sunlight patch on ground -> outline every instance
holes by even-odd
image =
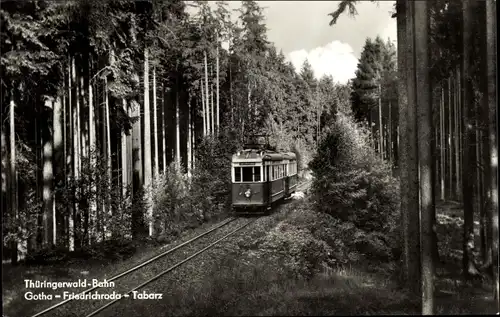
[[[300,192],[295,192],[291,194],[291,199],[293,199],[297,200],[305,198],[305,194],[304,193],[299,191]]]
[[[14,291],[12,291],[4,290],[3,295],[3,306],[4,308],[9,305],[12,301],[14,299],[17,297],[17,293]]]
[[[436,219],[439,224],[447,225],[448,224],[454,224],[457,226],[462,226],[463,224],[463,219],[449,216],[450,215],[440,214],[439,213],[436,215]]]

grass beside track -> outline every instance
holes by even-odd
[[[226,215],[202,224],[194,228],[187,229],[172,241],[162,243],[148,239],[130,242],[128,246],[133,252],[124,258],[99,259],[91,258],[70,258],[63,262],[56,262],[42,265],[22,263],[14,267],[8,263],[2,264],[2,274],[3,316],[10,317],[22,316],[23,317],[30,316],[61,301],[61,299],[55,299],[51,301],[27,301],[23,295],[28,291],[43,291],[47,294],[55,294],[53,290],[42,289],[38,290],[26,289],[24,280],[29,279],[36,281],[49,281],[53,282],[62,281],[72,282],[82,278],[89,281],[93,279],[102,280],[116,275],[166,250],[174,247],[216,226]],[[74,288],[70,289],[58,289],[57,294],[66,291],[79,292],[86,289]]]
[[[103,312],[102,316],[135,316],[212,315],[231,316],[297,315],[420,314],[418,298],[410,296],[399,286],[394,269],[397,265],[384,263],[377,266],[355,265],[336,267],[327,266],[324,262],[311,275],[297,275],[296,269],[315,265],[318,253],[300,253],[309,248],[309,241],[314,238],[314,213],[306,200],[293,200],[280,207],[278,212],[260,218],[245,230],[175,270],[172,274],[158,280],[143,289],[147,292],[164,293],[162,301],[138,301],[126,300]],[[496,312],[491,290],[491,281],[487,278],[466,283],[462,282],[461,269],[462,210],[460,206],[451,202],[439,202],[437,206],[437,229],[441,262],[437,264],[437,271],[435,299],[437,314],[490,314]],[[144,251],[125,261],[93,268],[92,274],[99,277],[113,275],[152,255],[155,248],[151,246],[150,251]],[[19,309],[19,305],[27,306],[25,301],[12,295],[6,299],[4,282],[4,315],[9,316],[30,316]],[[208,229],[209,224],[185,234],[176,245]],[[21,282],[26,276],[8,276],[11,281]],[[70,280],[58,273],[50,279]],[[74,276],[81,276],[81,268],[73,267]],[[42,309],[33,307],[23,310],[35,312]],[[23,285],[18,285],[18,293],[24,292]],[[284,258],[274,258],[268,256],[277,254]],[[315,241],[314,247],[326,241]],[[10,311],[5,310],[6,300]]]
[[[78,293],[91,287],[81,288],[63,288],[56,291],[44,289],[34,290],[25,288],[24,280],[29,279],[36,281],[48,281],[55,282],[62,281],[71,282],[79,279],[98,280],[108,279],[166,250],[174,247],[214,227],[230,215],[220,215],[219,217],[195,227],[191,226],[172,241],[164,243],[148,239],[139,241],[133,241],[125,243],[126,254],[118,258],[115,253],[111,258],[102,257],[96,258],[87,256],[81,257],[68,257],[62,261],[55,261],[41,265],[21,263],[17,266],[12,266],[8,263],[2,264],[3,298],[3,312],[5,317],[31,316],[59,302],[63,299],[58,299],[39,301],[27,301],[24,296],[27,291],[39,292],[43,290],[45,294],[62,294],[63,290]],[[65,308],[75,306],[70,303],[56,309],[57,312],[64,312],[78,317],[80,312]],[[137,285],[144,281],[137,280]],[[116,283],[120,283],[119,279]]]
[[[161,311],[174,315],[266,316],[271,315],[328,315],[341,314],[345,315],[372,314],[419,314],[419,299],[409,295],[399,286],[397,278],[389,265],[381,265],[377,271],[362,265],[334,269],[325,267],[312,276],[299,278],[283,267],[293,262],[290,257],[287,263],[279,263],[262,255],[262,244],[258,242],[270,237],[270,232],[279,228],[292,228],[296,218],[304,219],[304,210],[299,200],[288,205],[281,213],[259,219],[246,236],[240,237],[226,243],[218,256],[202,263],[193,264],[188,270],[190,276],[185,276],[178,282],[174,291],[170,292],[167,300],[152,305],[144,304],[135,308],[135,312],[147,311],[149,316],[162,316]],[[438,238],[443,242],[439,244],[442,263],[438,264],[436,283],[435,301],[437,314],[480,314],[495,313],[495,305],[492,298],[490,281],[479,281],[475,283],[463,283],[458,268],[460,264],[455,257],[450,255],[457,253],[461,247],[461,241],[457,240],[460,236],[461,228],[443,220],[457,210],[450,210],[449,204],[440,204],[438,210]],[[277,253],[282,252],[294,253],[298,250],[291,244],[287,250],[273,249]],[[289,236],[296,234],[297,239],[303,239],[296,231]],[[155,289],[161,290],[163,285],[155,285]],[[119,316],[111,313],[106,316]]]

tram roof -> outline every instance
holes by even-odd
[[[296,160],[296,154],[292,152],[286,152],[280,153],[268,151],[261,151],[251,149],[253,150],[246,150],[240,151],[232,156],[232,160],[235,161],[270,161],[291,160]]]

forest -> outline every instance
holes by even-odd
[[[347,111],[349,88],[333,82],[331,77],[315,79],[311,66],[306,61],[298,75],[294,68],[267,38],[262,9],[253,1],[243,1],[237,22],[231,21],[227,3],[218,1],[215,7],[206,2],[160,1],[8,1],[2,4],[2,183],[3,237],[5,255],[14,262],[31,254],[46,255],[53,249],[77,250],[103,241],[158,236],[171,231],[174,220],[195,223],[227,207],[229,180],[227,171],[230,155],[254,133],[270,135],[272,144],[279,149],[296,151],[304,168],[323,128],[338,110]]]
[[[464,280],[490,277],[494,280],[493,296],[498,302],[498,219],[496,59],[496,4],[495,0],[419,1],[397,0],[392,17],[397,20],[397,47],[390,39],[366,38],[354,77],[346,84],[335,83],[329,75],[317,79],[307,59],[298,71],[267,38],[264,10],[256,1],[243,1],[233,22],[227,2],[164,0],[81,0],[59,1],[2,1],[1,13],[2,174],[3,260],[12,262],[45,260],[89,251],[107,243],[170,237],[225,213],[230,205],[230,157],[253,135],[267,135],[275,149],[296,152],[301,172],[312,170],[314,209],[366,230],[360,239],[366,244],[390,245],[400,262],[404,286],[421,300],[422,314],[435,313],[434,295],[436,271],[445,255],[439,253],[437,229],[438,210],[444,202],[457,203],[463,209],[461,262]],[[357,0],[338,1],[338,9],[323,18],[333,27],[344,14],[356,16]]]
[[[351,103],[356,119],[368,123],[373,147],[382,159],[397,159],[399,184],[403,276],[409,290],[421,297],[422,314],[435,314],[435,277],[445,255],[439,253],[436,224],[437,205],[444,202],[457,202],[463,210],[461,268],[464,279],[470,281],[482,276],[493,277],[493,297],[498,308],[498,224],[498,181],[496,67],[496,1],[478,1],[474,0],[418,2],[397,0],[393,16],[397,21],[397,69],[395,73],[386,62],[394,57],[387,54],[381,39],[367,40],[352,83]],[[329,13],[333,27],[342,14],[357,16],[356,1],[341,1],[336,11]]]

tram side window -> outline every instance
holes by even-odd
[[[254,173],[253,178],[255,182],[260,182],[261,180],[261,171],[260,166],[257,166],[252,169],[254,169]]]
[[[235,182],[241,182],[241,168],[239,167],[235,167]]]

